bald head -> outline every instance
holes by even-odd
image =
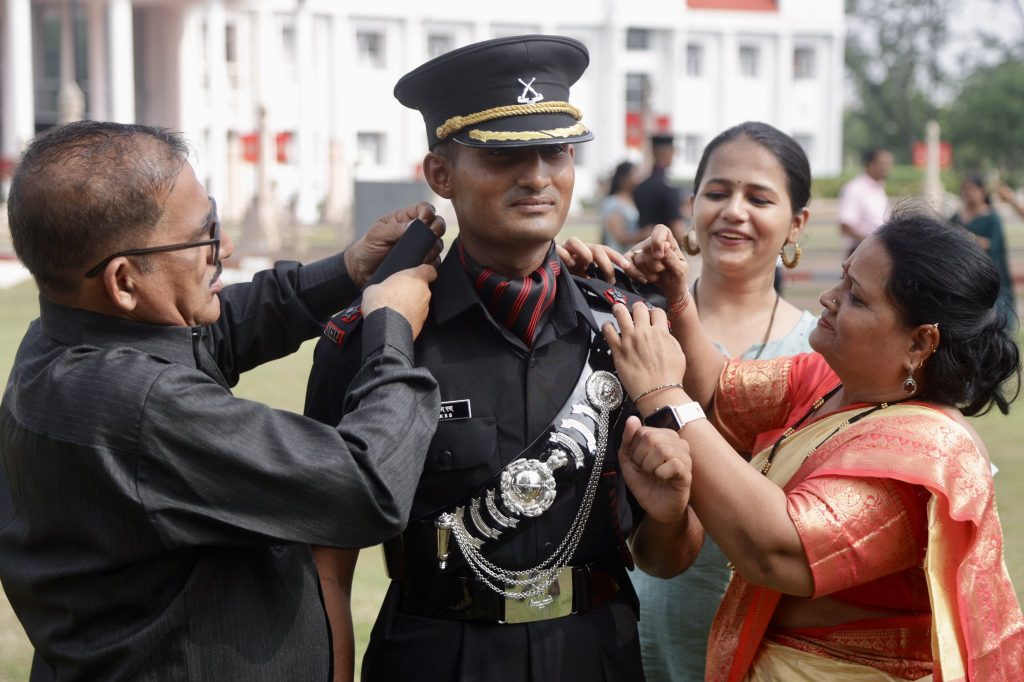
[[[140,245],[161,217],[163,202],[187,160],[188,148],[178,134],[148,126],[82,121],[50,129],[35,138],[28,146],[13,176],[8,205],[10,229],[15,250],[36,280],[41,292],[57,299],[77,290],[88,267],[111,253]]]

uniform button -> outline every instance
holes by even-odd
[[[449,449],[444,449],[440,454],[440,460],[442,464],[447,465],[451,463],[455,454]]]
[[[553,551],[554,547],[552,542],[548,541],[550,542],[545,542],[543,547],[545,552],[549,554]]]
[[[532,368],[536,367],[537,363],[537,361],[536,357],[531,357],[530,360],[529,364],[531,368]]]

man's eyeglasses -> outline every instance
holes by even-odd
[[[94,277],[99,273],[113,260],[118,257],[166,252],[208,246],[212,246],[209,263],[215,265],[219,263],[219,256],[221,237],[221,223],[217,213],[216,202],[213,197],[209,197],[211,208],[211,215],[210,238],[202,240],[168,245],[124,250],[113,254],[104,259],[84,274],[86,278]]]

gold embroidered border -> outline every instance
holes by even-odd
[[[578,121],[582,118],[582,112],[576,107],[565,101],[553,101],[542,104],[520,104],[495,107],[464,116],[455,116],[448,119],[441,125],[436,128],[436,134],[439,140],[444,140],[449,136],[465,128],[485,121],[519,115],[554,113],[567,113],[571,115]]]
[[[472,139],[483,142],[517,140],[515,141],[526,141],[540,139],[565,138],[586,133],[588,129],[582,124],[578,123],[570,127],[559,128],[540,131],[495,131],[471,130],[467,135]]]

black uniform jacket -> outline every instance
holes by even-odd
[[[439,420],[413,504],[412,519],[427,519],[476,493],[547,428],[568,397],[588,357],[593,335],[601,333],[581,292],[563,267],[552,312],[531,348],[490,317],[456,256],[448,255],[432,288],[431,313],[415,345],[416,365],[428,368],[438,382],[443,406],[455,401],[463,418]],[[619,540],[632,530],[631,507],[612,501],[627,499],[621,479],[610,475],[601,487],[572,565],[596,564],[622,573],[624,589],[609,602],[587,613],[526,624],[486,624],[428,618],[403,613],[397,608],[398,588],[393,584],[374,630],[363,666],[364,680],[642,680],[637,640],[635,596],[622,568]],[[534,566],[549,556],[564,538],[582,499],[586,477],[574,488],[560,493],[552,508],[486,556],[509,570]],[[326,422],[337,421],[354,366],[332,341],[323,337],[317,346],[305,413]],[[435,556],[406,556],[409,572],[437,571]],[[610,441],[604,469],[615,471],[621,426],[616,425]]]

